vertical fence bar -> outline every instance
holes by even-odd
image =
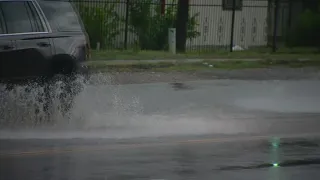
[[[274,24],[273,28],[274,26],[273,33],[273,39],[272,52],[276,52],[277,50],[277,37],[278,21],[278,12],[279,2],[278,0],[274,0]]]
[[[230,41],[230,46],[229,48],[230,52],[233,52],[233,46],[234,36],[234,32],[235,16],[236,4],[236,0],[233,0],[232,16],[231,32]]]
[[[288,15],[288,22],[287,23],[289,31],[291,28],[292,20],[291,16],[292,18],[292,11],[293,5],[292,1],[287,2],[289,3],[288,6],[289,6]]]
[[[124,47],[125,51],[127,49],[128,41],[128,30],[129,14],[129,6],[130,0],[126,0],[126,6],[125,21],[125,32],[124,43]]]

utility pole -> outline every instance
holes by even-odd
[[[274,18],[273,39],[272,48],[272,52],[276,52],[277,50],[277,37],[278,21],[279,10],[278,8],[279,4],[279,0],[274,0]]]
[[[189,0],[178,0],[178,4],[176,28],[176,35],[177,51],[180,52],[185,52],[186,50],[187,31],[187,26],[189,14]]]
[[[231,31],[230,40],[230,44],[229,51],[232,52],[233,52],[234,36],[234,32],[235,18],[236,4],[236,0],[233,0],[232,14]]]

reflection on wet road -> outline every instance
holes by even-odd
[[[256,179],[277,180],[320,179],[320,175],[317,171],[320,167],[320,136],[318,128],[320,124],[320,83],[316,81],[244,81],[216,80],[169,84],[165,83],[121,85],[117,86],[102,85],[98,86],[88,86],[84,92],[78,97],[76,104],[68,123],[58,125],[54,127],[35,127],[31,129],[23,128],[12,130],[3,128],[0,132],[0,179],[6,180],[11,179],[73,179],[77,180],[86,179],[164,179],[168,180],[179,179]]]
[[[55,143],[50,152],[48,148],[46,153],[39,152],[32,154],[17,153],[13,156],[5,153],[1,154],[1,179],[212,179],[212,177],[219,179],[304,179],[317,179],[320,177],[317,171],[320,166],[320,140],[307,138],[256,138],[258,139],[243,138],[238,141],[214,142],[190,142],[184,141],[168,143],[168,139],[157,140],[166,142],[165,143],[157,142],[152,142],[133,144],[129,142],[108,142],[108,140],[54,140],[30,140],[26,142],[18,140],[2,141],[2,143],[15,148],[28,146],[51,146]],[[71,148],[70,144],[73,144],[75,149]]]

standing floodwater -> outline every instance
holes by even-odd
[[[202,179],[260,179],[297,179],[309,178],[319,179],[319,152],[320,84],[317,80],[283,81],[220,80],[138,84],[117,84],[116,79],[103,75],[93,75],[75,99],[73,107],[65,117],[59,111],[59,101],[56,101],[49,120],[41,119],[41,110],[35,114],[42,101],[38,99],[43,91],[39,86],[29,91],[27,87],[18,87],[11,91],[2,90],[1,109],[0,150],[0,179],[84,179]],[[55,93],[59,92],[58,84]]]
[[[40,98],[43,94],[43,88],[29,86],[17,87],[11,91],[1,90],[1,128],[0,137],[23,138],[123,138],[180,135],[195,135],[212,134],[221,135],[225,134],[288,133],[296,132],[305,133],[317,132],[317,123],[316,118],[320,112],[319,106],[320,98],[319,94],[320,88],[318,81],[257,81],[225,80],[199,81],[180,83],[121,84],[116,84],[111,77],[100,74],[91,76],[89,81],[84,86],[83,91],[76,96],[73,107],[67,115],[63,116],[59,108],[59,100],[54,101],[49,118],[41,108],[44,102]],[[59,92],[58,84],[54,94]],[[287,128],[289,120],[291,127]],[[304,122],[300,121],[303,116]],[[307,89],[303,87],[313,87]]]

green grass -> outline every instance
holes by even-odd
[[[230,70],[235,69],[242,69],[259,68],[282,67],[298,68],[303,67],[320,67],[320,60],[310,60],[306,61],[292,60],[269,60],[251,61],[237,60],[219,61],[205,60],[200,62],[184,63],[167,62],[151,63],[146,63],[142,62],[136,63],[131,63],[113,64],[106,61],[93,61],[88,64],[91,71],[108,72],[112,72],[117,71],[117,72],[150,71],[199,71],[203,70],[226,69]]]
[[[255,68],[278,67],[306,67],[311,66],[320,67],[320,53],[319,49],[313,48],[282,48],[277,51],[277,53],[270,53],[270,48],[251,48],[253,49],[242,51],[236,51],[231,53],[227,51],[218,50],[214,51],[202,51],[190,52],[182,54],[173,54],[163,51],[138,51],[130,50],[122,51],[118,50],[102,51],[92,51],[92,61],[88,61],[88,66],[94,71],[194,71],[201,70],[224,69],[240,69]],[[177,60],[175,61],[158,62],[142,61],[145,60],[158,60]],[[182,61],[185,59],[200,59],[200,62],[194,62]],[[126,60],[124,61],[109,61],[111,60]],[[137,60],[135,61],[125,61],[127,60]],[[212,67],[209,66],[211,63]]]
[[[241,51],[230,52],[222,50],[210,51],[199,51],[189,52],[182,54],[172,54],[168,52],[164,51],[140,51],[128,50],[124,51],[118,50],[103,50],[99,51],[93,50],[92,53],[92,61],[96,61],[117,60],[144,60],[167,59],[214,59],[218,58],[225,59],[258,59],[270,59],[287,60],[308,59],[315,60],[320,59],[320,53],[319,49],[311,48],[283,48],[279,49],[277,53],[271,53],[269,48],[254,48],[249,50]]]

